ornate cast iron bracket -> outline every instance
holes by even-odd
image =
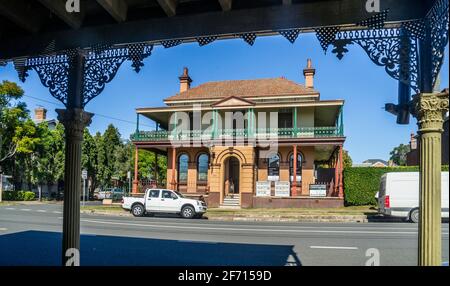
[[[383,29],[381,24],[371,27],[367,30],[341,31],[335,27],[326,27],[316,30],[318,38],[325,52],[330,44],[334,46],[332,51],[340,60],[348,51],[347,46],[353,44],[357,44],[362,47],[374,63],[385,68],[386,72],[392,77],[410,86],[415,92],[419,92],[418,82],[419,78],[418,45],[418,40],[431,39],[432,61],[432,72],[433,86],[435,83],[443,63],[445,46],[448,44],[449,9],[447,0],[438,0],[425,18],[419,20],[403,23],[397,28]],[[385,14],[380,21],[386,20]]]
[[[30,58],[26,59],[19,59],[14,61],[15,67],[19,75],[19,79],[24,82],[28,75],[28,70],[32,69],[36,71],[43,85],[49,89],[51,95],[60,101],[66,106],[68,101],[68,88],[69,74],[75,56],[79,53],[83,53],[85,58],[84,69],[83,98],[83,107],[90,101],[101,93],[105,87],[115,76],[121,65],[127,60],[132,62],[132,68],[138,73],[144,65],[143,60],[151,55],[154,46],[140,43],[138,44],[133,44],[122,47],[96,47],[91,50],[68,50],[61,54]]]
[[[348,31],[338,32],[335,40],[333,44],[334,48],[332,52],[336,54],[339,59],[342,59],[347,50],[346,46],[350,44],[357,44],[362,47],[369,57],[376,65],[384,67],[386,72],[392,77],[410,86],[418,92],[418,64],[417,57],[418,53],[417,46],[417,41],[401,28],[399,29],[388,29],[366,30]]]

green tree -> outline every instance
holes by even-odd
[[[115,157],[114,172],[114,176],[118,178],[123,182],[127,182],[127,174],[128,172],[133,170],[133,155],[132,157],[133,146],[131,142],[127,141],[124,144],[118,145],[116,149],[115,150]]]
[[[390,160],[392,160],[392,162],[399,166],[406,166],[407,159],[407,155],[410,151],[410,147],[409,145],[401,144],[400,145],[394,148],[390,153]]]
[[[88,180],[90,184],[89,192],[93,192],[97,188],[99,183],[97,173],[98,175],[98,153],[96,139],[90,134],[88,129],[85,127],[84,134],[84,139],[82,147],[82,168],[88,172]]]
[[[58,123],[54,129],[50,129],[45,121],[44,122],[37,125],[37,141],[33,152],[30,157],[31,163],[29,167],[30,176],[29,177],[30,181],[29,182],[35,186],[41,191],[43,185],[51,186],[64,179],[64,160],[65,162],[64,151],[65,147],[64,140],[64,127]]]
[[[104,174],[106,173],[105,169],[107,168],[106,157],[106,153],[104,147],[104,142],[103,137],[100,132],[97,132],[94,136],[95,147],[96,167],[96,171],[95,176],[97,181],[99,185],[105,186],[107,183],[108,179]]]
[[[344,169],[347,168],[352,167],[353,163],[352,158],[350,156],[348,151],[347,150],[343,150],[343,161]]]
[[[11,106],[11,101],[20,99],[24,95],[24,91],[15,83],[7,81],[0,82],[0,173],[3,167],[3,162],[13,157],[17,153],[19,139],[16,135],[16,129],[20,122],[25,120],[27,117],[26,105],[20,102],[15,106]],[[12,137],[16,137],[14,142]]]
[[[17,100],[21,98],[24,94],[24,90],[15,83],[7,81],[3,81],[0,85],[0,108],[3,108],[9,105],[11,100]]]

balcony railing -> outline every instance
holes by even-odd
[[[255,130],[243,129],[219,129],[215,131],[188,130],[175,133],[171,131],[141,131],[132,135],[131,138],[134,141],[160,141],[177,140],[181,141],[188,140],[237,139],[260,138],[275,138],[277,137],[282,139],[299,138],[313,138],[336,137],[344,137],[343,128],[339,127],[302,127],[298,128],[259,128]]]

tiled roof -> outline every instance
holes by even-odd
[[[200,99],[218,99],[231,96],[242,97],[265,97],[281,95],[309,95],[318,93],[317,91],[311,88],[307,88],[290,80],[283,78],[272,78],[270,79],[240,80],[213,82],[205,83],[176,95],[165,99],[167,101],[189,100]]]

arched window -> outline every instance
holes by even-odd
[[[267,164],[268,172],[268,181],[277,181],[279,180],[280,168],[280,157],[278,154],[274,154],[268,158],[268,166]]]
[[[299,182],[301,181],[302,169],[303,156],[302,155],[300,152],[298,152],[297,157],[297,169],[296,178],[297,182]],[[293,153],[291,153],[289,159],[289,166],[290,180],[292,183],[293,179]]]
[[[187,154],[183,154],[179,156],[178,163],[178,183],[185,184],[187,183],[188,171],[189,158]]]
[[[197,178],[198,182],[203,183],[207,182],[208,176],[209,161],[209,157],[208,154],[204,153],[204,154],[199,155],[197,161]]]

